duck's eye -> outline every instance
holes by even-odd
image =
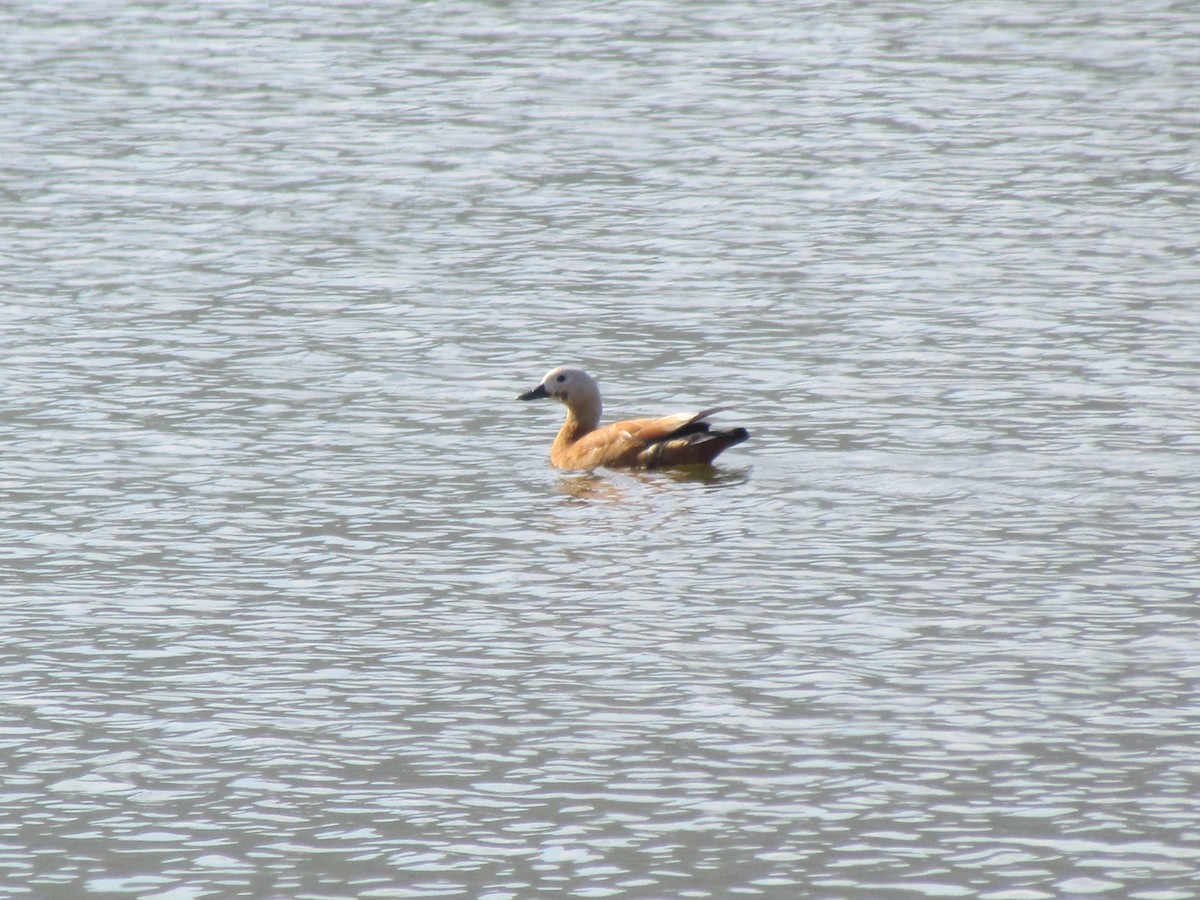
[[[566,381],[566,376],[565,374],[561,374],[557,376],[556,381],[560,383],[562,383]]]

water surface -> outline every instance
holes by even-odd
[[[976,897],[1016,900],[1078,896],[1189,900],[1200,877],[1200,704],[1197,229],[1200,29],[1186,5],[784,4],[724,4],[241,4],[13,4],[1,12],[0,271],[2,498],[0,883],[8,896],[261,897]],[[561,410],[512,400],[552,366],[569,361],[596,374],[611,417],[731,404],[721,420],[753,433],[710,473],[556,473],[545,459]]]

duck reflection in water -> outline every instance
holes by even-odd
[[[556,480],[556,490],[574,500],[583,502],[622,503],[646,498],[673,485],[684,484],[695,484],[707,489],[718,489],[746,483],[749,479],[749,468],[719,469],[709,466],[689,466],[652,471],[631,470],[619,473],[604,473],[592,471],[565,473]]]

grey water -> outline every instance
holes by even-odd
[[[77,2],[4,4],[0,18],[0,890],[6,897],[299,898],[1112,898],[1191,900],[1200,888],[1200,18],[1190,3],[699,2]],[[562,409],[513,400],[561,363],[584,365],[603,385],[607,418],[730,406],[717,420],[752,433],[708,472],[559,473],[546,460]]]

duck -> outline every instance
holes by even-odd
[[[567,407],[566,419],[550,449],[551,465],[561,469],[638,468],[708,465],[723,451],[748,439],[750,432],[741,427],[724,430],[713,429],[707,418],[724,409],[720,407],[653,418],[630,419],[601,426],[602,405],[599,384],[582,368],[561,366],[550,370],[536,387],[518,395],[517,400],[555,399]]]

